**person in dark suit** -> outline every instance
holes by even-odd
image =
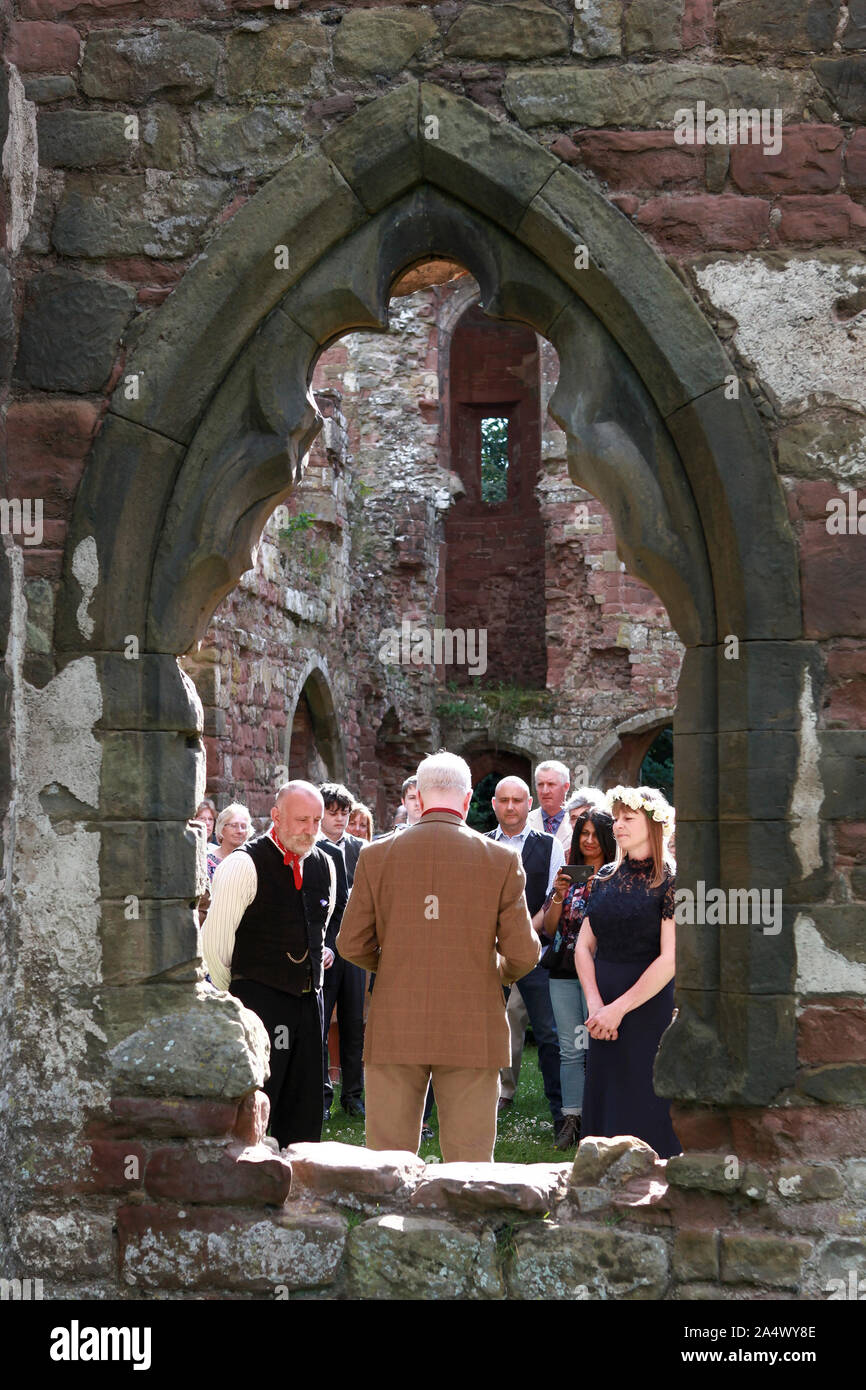
[[[214,872],[211,905],[202,930],[202,954],[216,989],[227,990],[261,1018],[270,1039],[270,1073],[264,1088],[270,1102],[270,1129],[281,1148],[298,1141],[320,1141],[322,1122],[322,986],[325,967],[332,964],[333,951],[325,945],[326,930],[336,899],[336,866],[316,844],[323,812],[322,797],[314,785],[296,779],[278,788],[269,830],[228,855]]]
[[[534,929],[540,930],[545,900],[552,891],[553,882],[564,861],[564,850],[554,835],[532,829],[528,824],[531,801],[530,788],[518,777],[506,777],[497,784],[492,802],[499,826],[488,836],[507,846],[520,855],[526,877],[526,901]],[[538,1061],[557,1139],[563,1124],[558,1035],[550,997],[549,972],[538,965],[520,980],[519,987],[538,1048]]]
[[[333,1100],[333,1086],[329,1077],[328,1034],[335,1006],[337,1011],[341,1075],[341,1106],[351,1116],[364,1116],[363,1089],[363,1053],[365,972],[336,953],[336,938],[351,889],[359,854],[366,842],[345,832],[354,801],[347,787],[337,783],[323,783],[319,789],[323,799],[322,835],[317,844],[335,861],[337,877],[337,894],[335,908],[329,923],[325,944],[335,953],[333,963],[325,971],[323,996],[324,1091],[323,1120],[328,1121]]]

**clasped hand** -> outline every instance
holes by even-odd
[[[616,1040],[623,1015],[623,1010],[618,1007],[616,1003],[611,1003],[600,1007],[587,1019],[586,1026],[589,1035],[596,1040]]]

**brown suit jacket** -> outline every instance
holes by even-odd
[[[541,952],[525,903],[525,876],[519,854],[469,829],[457,813],[433,811],[402,833],[373,842],[362,849],[336,945],[341,956],[377,974],[366,1030],[364,1057],[367,1062],[498,1068],[510,1064],[509,1034],[501,985],[518,979],[535,967]]]

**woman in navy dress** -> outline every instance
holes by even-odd
[[[661,1036],[672,1020],[675,959],[674,866],[664,849],[673,827],[673,809],[656,789],[616,787],[608,795],[617,846],[616,860],[596,874],[575,949],[576,968],[587,1000],[589,1044],[583,1110],[582,1134],[609,1137],[630,1134],[645,1141],[663,1158],[682,1152],[670,1120],[669,1102],[657,1096],[653,1087],[653,1066]]]

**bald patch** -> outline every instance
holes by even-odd
[[[301,796],[312,797],[324,810],[324,802],[321,794],[315,785],[304,780],[294,780],[282,785],[277,791],[275,801],[277,805],[287,797]]]
[[[515,776],[510,776],[500,780],[495,789],[494,794],[494,798],[499,797],[501,792],[510,789],[517,789],[528,798],[531,794],[529,786],[521,779]]]

